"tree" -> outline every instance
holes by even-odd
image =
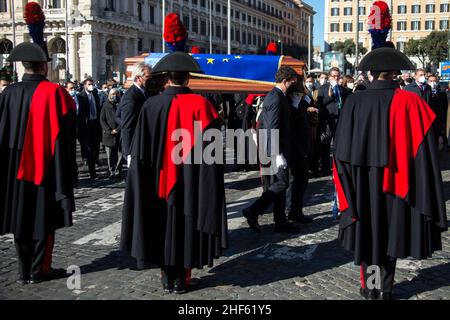
[[[427,49],[425,45],[425,39],[411,39],[405,44],[405,48],[404,52],[407,56],[414,57],[418,58],[422,65],[426,67],[427,65]]]
[[[356,54],[356,45],[353,39],[346,39],[344,42],[340,41],[333,43],[331,47],[333,51],[335,51],[343,53],[346,55],[352,55],[352,56]],[[363,55],[367,53],[367,48],[366,48],[361,45],[360,44],[359,51],[360,55]]]
[[[423,47],[428,56],[430,62],[432,62],[436,65],[439,65],[440,62],[447,59],[448,55],[448,42],[450,38],[450,31],[432,31],[423,41]]]

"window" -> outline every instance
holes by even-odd
[[[344,8],[344,15],[347,16],[352,15],[352,7],[348,7]]]
[[[224,40],[228,40],[228,32],[227,27],[224,26],[222,32],[222,39]]]
[[[206,6],[206,0],[200,0],[200,6],[205,8]]]
[[[216,28],[215,37],[220,38],[221,36],[221,27],[220,25],[216,25]]]
[[[205,36],[206,34],[207,36],[207,27],[206,27],[207,25],[205,20],[201,20],[200,25],[200,34]]]
[[[330,28],[331,32],[339,32],[339,23],[331,23]]]
[[[352,32],[352,24],[351,22],[349,23],[344,23],[344,32]]]
[[[405,47],[405,42],[401,41],[400,41],[396,43],[396,46],[399,51],[404,51]]]
[[[332,8],[331,11],[331,16],[339,16],[339,8]]]
[[[397,24],[397,30],[400,31],[406,31],[407,27],[407,22],[405,21],[398,21]]]
[[[143,51],[143,40],[144,39],[140,38],[138,40],[138,51],[141,52]]]
[[[240,38],[240,30],[236,30],[235,33],[235,37],[236,41],[240,42],[241,41]]]
[[[142,21],[143,16],[142,11],[143,7],[141,2],[138,2],[137,5],[138,17],[139,21]]]
[[[363,22],[359,22],[358,27],[359,31],[364,31],[364,23]]]
[[[105,10],[108,11],[115,11],[115,0],[107,0],[106,2],[106,6]]]
[[[411,24],[411,30],[415,31],[420,30],[420,25],[421,25],[420,21],[412,21]]]
[[[155,8],[154,6],[150,6],[150,24],[155,24]]]
[[[421,9],[420,5],[412,5],[412,13],[415,14],[419,14],[421,10]]]
[[[425,22],[425,30],[434,30],[435,28],[435,21],[433,20],[428,20],[426,21]]]
[[[440,5],[440,11],[441,13],[446,12],[444,13],[450,12],[450,4],[446,3],[445,5],[444,3]]]
[[[198,5],[198,0],[192,0],[192,4],[196,6]]]
[[[193,18],[192,21],[192,29],[191,27],[192,32],[197,33],[198,33],[198,20],[197,18]]]
[[[440,30],[448,30],[449,28],[449,21],[448,19],[446,20],[440,20]]]
[[[0,12],[7,12],[7,0],[0,0]]]
[[[359,7],[359,15],[366,15],[366,8],[364,7]]]
[[[434,13],[435,11],[435,5],[433,4],[427,4],[426,7],[426,13]]]
[[[155,50],[155,40],[150,40],[150,52],[154,52]]]
[[[219,13],[220,13],[221,9],[221,5],[220,4],[216,4],[216,12]]]
[[[183,16],[183,22],[186,27],[187,30],[190,30],[189,16]]]
[[[406,14],[407,12],[407,6],[405,5],[400,5],[397,7],[398,13],[399,14]]]
[[[51,0],[50,2],[49,0],[47,5],[48,9],[62,8],[61,0]]]

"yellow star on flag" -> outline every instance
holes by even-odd
[[[229,62],[229,58],[225,58],[224,57],[223,62]]]
[[[215,60],[216,59],[210,58],[207,59],[207,64],[213,64]]]
[[[241,59],[241,56],[235,56],[235,59]]]

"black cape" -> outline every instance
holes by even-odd
[[[0,234],[13,233],[16,239],[25,240],[44,240],[58,228],[72,226],[72,213],[75,209],[73,190],[73,184],[76,173],[76,167],[74,167],[75,151],[75,132],[76,114],[74,109],[59,119],[61,128],[55,142],[55,152],[41,185],[17,179],[27,127],[32,97],[40,83],[46,80],[44,76],[34,75],[24,75],[22,82],[11,85],[0,95],[0,177]],[[61,103],[56,96],[57,103]]]
[[[223,165],[212,164],[182,164],[178,172],[176,184],[168,199],[159,197],[159,173],[163,165],[163,160],[168,118],[173,99],[177,96],[192,93],[189,88],[168,87],[161,95],[150,98],[144,105],[139,117],[133,141],[131,165],[128,172],[124,203],[120,250],[130,252],[133,257],[163,266],[183,266],[187,268],[201,268],[205,265],[212,266],[214,258],[218,258],[227,246],[227,219],[225,201]],[[220,121],[215,121],[209,124],[208,128],[220,128]]]
[[[439,166],[434,128],[432,126],[424,135],[415,157],[410,159],[408,194],[404,197],[383,192],[384,168],[389,165],[390,145],[390,127],[395,126],[412,132],[414,128],[409,129],[403,122],[390,123],[390,110],[397,84],[389,81],[375,81],[367,90],[358,92],[350,96],[342,109],[336,134],[336,148],[334,156],[335,168],[334,172],[340,207],[343,212],[340,218],[339,239],[345,248],[354,252],[354,262],[358,265],[363,262],[376,265],[385,263],[387,258],[405,258],[410,256],[417,259],[424,259],[431,256],[434,251],[442,249],[441,233],[447,230],[447,221],[442,179]]]

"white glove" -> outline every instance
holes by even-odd
[[[287,162],[285,158],[282,154],[278,155],[277,155],[275,160],[277,168],[280,169],[286,169],[287,167]]]
[[[131,155],[128,155],[127,158],[127,168],[129,168],[131,163],[131,157],[132,159]]]

